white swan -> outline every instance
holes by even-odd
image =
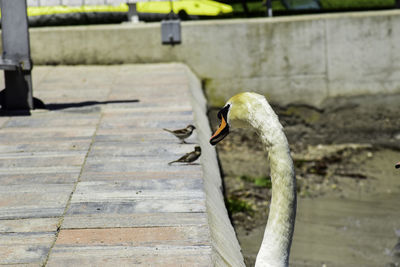
[[[269,217],[260,249],[258,253],[255,265],[257,267],[275,267],[288,266],[290,250],[294,228],[296,212],[296,183],[293,165],[287,140],[277,116],[268,103],[264,96],[254,93],[245,92],[233,96],[219,112],[218,117],[221,121],[220,126],[211,138],[210,142],[213,146],[223,139],[229,132],[230,128],[234,128],[253,127],[257,132],[269,153],[272,187],[272,194]]]

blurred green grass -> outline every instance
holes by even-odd
[[[230,214],[241,212],[252,213],[254,212],[254,210],[250,203],[249,203],[242,199],[234,198],[228,198],[227,201],[228,210]]]
[[[395,4],[395,0],[320,0],[323,9],[370,9],[393,8]]]

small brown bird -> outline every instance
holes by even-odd
[[[196,146],[194,151],[187,153],[183,156],[180,158],[174,161],[168,163],[169,165],[176,162],[185,163],[191,163],[198,159],[200,157],[201,153],[201,148],[200,146]]]
[[[186,128],[174,130],[165,129],[164,127],[163,131],[164,130],[171,133],[181,140],[183,142],[181,143],[186,143],[185,140],[186,138],[190,137],[193,132],[194,129],[196,129],[195,126],[194,126],[190,124]]]
[[[400,162],[398,162],[397,164],[396,162],[395,168],[398,168],[396,169],[400,168]]]

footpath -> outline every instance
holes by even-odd
[[[225,256],[214,245],[209,223],[203,174],[202,155],[196,164],[166,164],[191,151],[198,142],[199,128],[187,140],[188,144],[180,144],[179,140],[161,128],[179,129],[189,124],[195,124],[185,66],[180,64],[95,66],[50,66],[35,67],[33,73],[33,84],[34,96],[40,98],[47,106],[48,110],[33,110],[30,116],[0,116],[0,264],[10,265],[40,266],[212,266],[218,257]]]

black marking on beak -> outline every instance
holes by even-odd
[[[229,126],[227,122],[227,116],[230,106],[229,104],[227,105],[219,111],[217,115],[221,122],[218,129],[217,130],[213,135],[210,140],[210,144],[213,145],[215,145],[226,137],[229,133]]]

